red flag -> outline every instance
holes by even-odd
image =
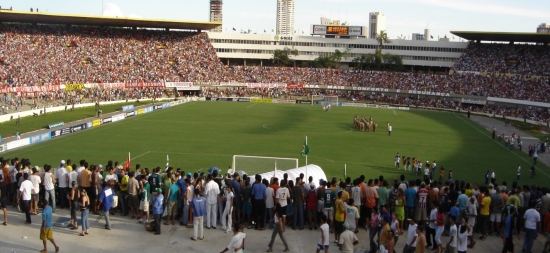
[[[127,158],[125,163],[124,168],[125,171],[129,171],[130,167],[130,152]]]

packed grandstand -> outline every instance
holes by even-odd
[[[460,108],[474,111],[547,122],[550,118],[547,108],[527,106],[519,107],[515,105],[506,106],[496,105],[473,106],[454,99],[435,96],[416,96],[330,89],[333,86],[368,87],[399,90],[409,90],[513,99],[536,102],[547,102],[550,94],[550,54],[547,46],[472,43],[451,70],[445,74],[309,68],[264,66],[226,66],[218,58],[207,33],[157,30],[113,28],[82,26],[11,24],[0,24],[0,92],[11,98],[2,100],[12,106],[19,101],[16,97],[41,98],[52,101],[77,102],[82,98],[105,101],[121,98],[135,98],[168,96],[173,94],[163,84],[169,82],[185,82],[203,86],[197,95],[214,97],[227,96],[310,97],[314,95],[338,95],[344,99],[412,106],[456,109]],[[94,84],[72,90],[62,89],[64,84]],[[320,85],[326,88],[305,89],[303,85]],[[284,85],[246,86],[259,83]],[[225,83],[238,85],[218,86]]]

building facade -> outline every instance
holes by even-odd
[[[210,22],[222,22],[223,20],[223,14],[222,9],[223,1],[221,0],[210,0]],[[219,26],[212,30],[209,31],[211,32],[222,32],[222,25]]]
[[[336,38],[327,38],[316,36],[291,36],[256,34],[214,33],[210,33],[209,36],[218,56],[226,64],[239,63],[253,63],[259,65],[270,63],[275,50],[287,48],[298,50],[298,56],[292,57],[297,61],[311,61],[320,56],[327,56],[333,54],[336,50],[345,51],[349,48],[350,56],[341,60],[344,68],[352,62],[354,58],[367,54],[374,54],[378,43],[375,39],[363,38],[340,39]],[[450,68],[457,61],[468,46],[468,42],[455,42],[416,40],[392,40],[392,43],[384,45],[383,52],[398,55],[402,58],[404,66],[421,66],[425,67]]]
[[[290,36],[294,34],[294,18],[295,14],[294,12],[295,4],[295,0],[277,0],[277,5],[276,28],[276,34],[284,36]]]
[[[384,30],[385,32],[386,28],[386,16],[381,12],[373,12],[369,13],[369,34],[368,38],[373,39],[375,39],[377,34],[381,32],[380,31]]]
[[[550,33],[550,23],[541,23],[537,28],[537,33]]]

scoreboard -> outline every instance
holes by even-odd
[[[326,35],[349,36],[366,36],[367,31],[366,27],[362,26],[344,26],[322,25],[311,25],[311,35]]]

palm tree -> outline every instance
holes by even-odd
[[[389,43],[393,42],[389,39],[387,34],[385,30],[381,30],[379,34],[376,35],[376,39],[378,42],[378,46],[376,50],[376,62],[379,70],[381,68],[382,60],[382,52],[383,44],[385,43]]]

